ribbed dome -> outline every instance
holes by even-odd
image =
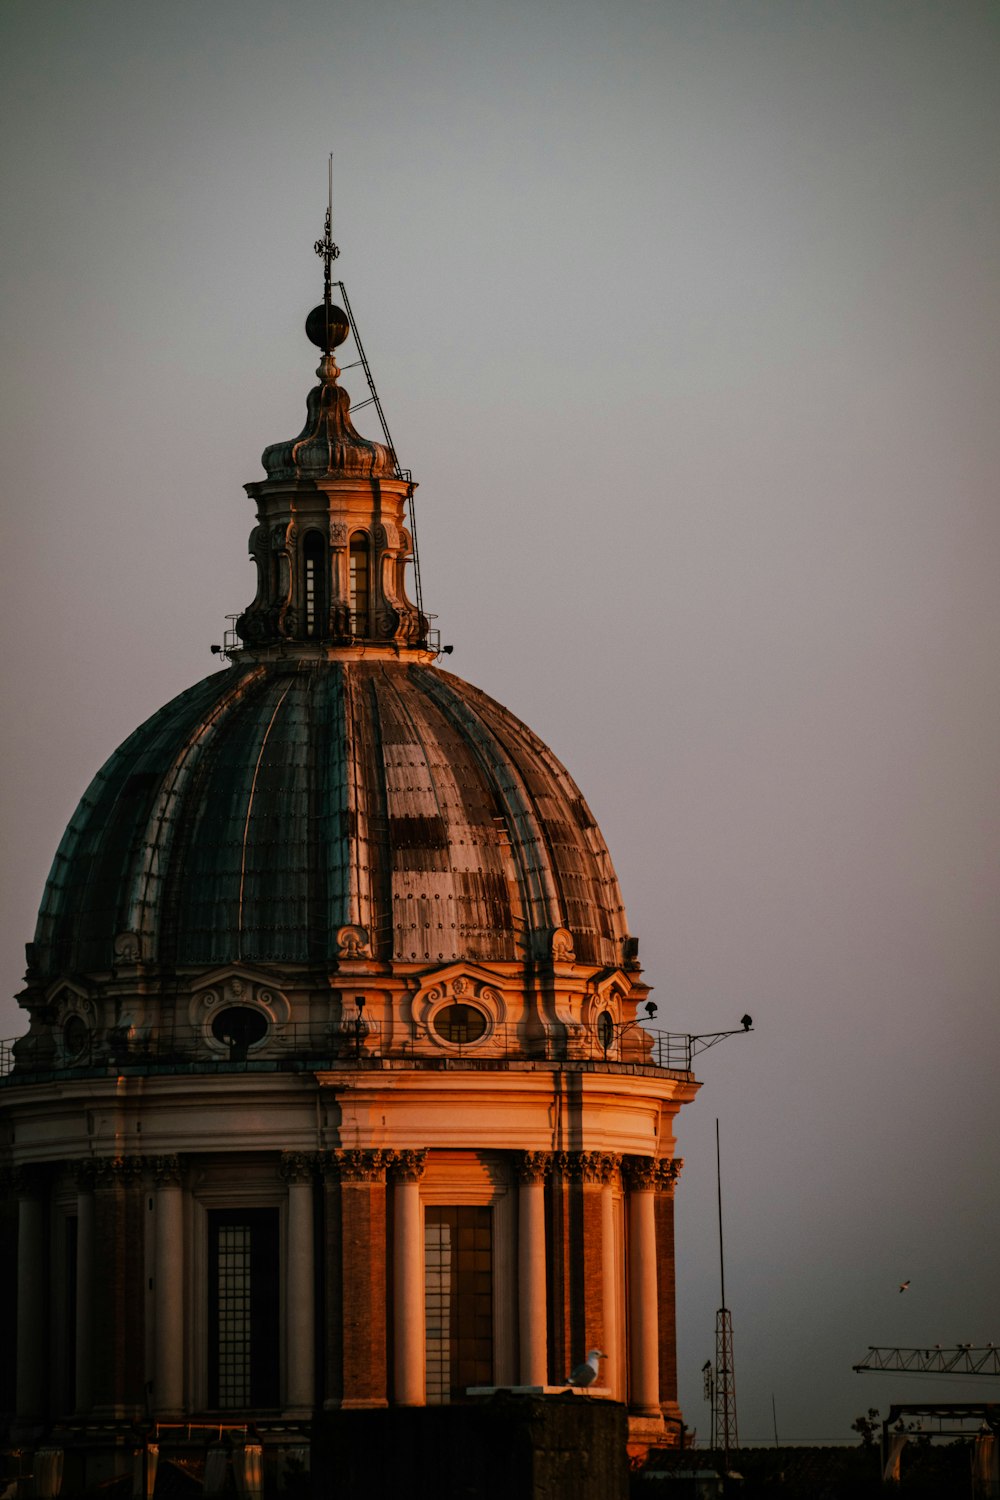
[[[435,668],[393,662],[336,659],[234,665],[182,693],[132,734],[103,767],[82,799],[56,855],[39,918],[32,965],[37,978],[108,971],[124,935],[145,961],[166,966],[208,966],[239,960],[327,965],[342,953],[344,927],[362,928],[373,959],[399,962],[514,961],[548,952],[553,929],[569,928],[580,964],[613,967],[624,963],[625,915],[609,854],[587,805],[565,768],[527,727],[484,693]]]

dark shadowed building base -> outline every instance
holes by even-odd
[[[434,1407],[330,1412],[316,1423],[313,1436],[312,1477],[314,1500],[401,1500],[441,1500],[446,1495],[479,1500],[627,1500],[628,1486],[626,1409],[622,1404],[569,1397],[535,1397],[498,1395],[481,1403]]]

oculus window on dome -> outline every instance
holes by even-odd
[[[487,1032],[488,1026],[487,1017],[478,1007],[458,1002],[454,1002],[440,1009],[433,1018],[433,1026],[438,1035],[450,1043],[459,1045],[475,1043],[483,1039]]]
[[[230,1006],[215,1014],[210,1027],[215,1038],[229,1048],[231,1062],[245,1060],[250,1049],[264,1040],[268,1031],[268,1018],[260,1011],[248,1006]]]

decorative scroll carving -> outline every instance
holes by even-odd
[[[314,1153],[286,1151],[282,1153],[279,1165],[279,1171],[282,1178],[286,1183],[293,1183],[312,1182],[316,1164],[316,1158]]]
[[[409,1182],[419,1181],[424,1171],[427,1153],[426,1149],[404,1149],[386,1153],[387,1163],[393,1177],[398,1180]]]
[[[552,1157],[548,1152],[525,1150],[513,1152],[513,1165],[515,1174],[518,1180],[524,1182],[532,1182],[543,1181],[552,1171]]]
[[[386,1172],[392,1153],[381,1150],[350,1149],[330,1151],[327,1164],[333,1174],[342,1181],[384,1181]]]
[[[341,957],[345,959],[356,959],[367,956],[369,952],[369,942],[367,930],[360,926],[350,925],[340,928],[337,935],[337,941]]]
[[[141,941],[139,935],[132,931],[126,931],[118,934],[114,941],[114,958],[116,965],[131,965],[138,964],[142,958]]]
[[[576,957],[573,937],[570,931],[564,928],[558,928],[552,933],[551,944],[551,955],[554,963],[573,963]]]

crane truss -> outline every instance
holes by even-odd
[[[1000,1348],[992,1344],[984,1346],[960,1345],[954,1348],[906,1348],[869,1346],[867,1358],[852,1367],[856,1372],[877,1371],[905,1371],[926,1373],[1000,1376]]]

